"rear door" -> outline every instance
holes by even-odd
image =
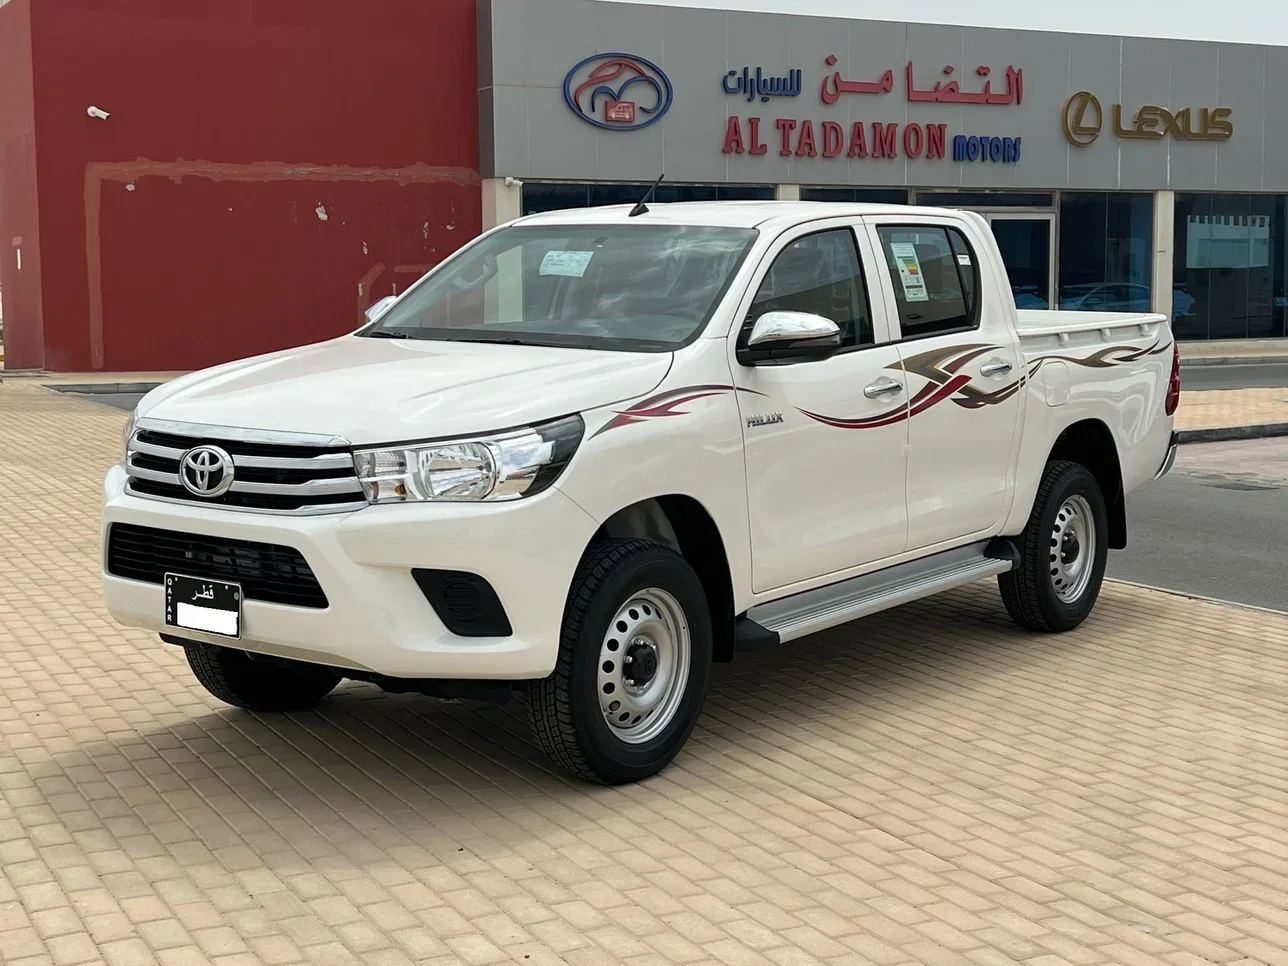
[[[792,230],[780,238],[764,259],[741,310],[744,321],[729,342],[742,417],[753,559],[753,589],[765,592],[899,555],[905,547],[907,524],[905,500],[908,389],[879,288],[874,296],[862,266],[879,265],[856,221],[831,220]],[[842,329],[843,348],[828,359],[784,365],[741,366],[736,359],[737,346],[744,344],[757,317],[771,310],[801,311],[830,318]]]
[[[890,307],[893,327],[910,394],[908,484],[908,550],[918,550],[979,535],[999,525],[1008,506],[1013,485],[1013,455],[1022,406],[1023,360],[1010,322],[1014,309],[1005,273],[988,238],[971,222],[944,216],[925,215],[915,218],[884,216],[868,219],[869,238],[885,270],[880,275],[881,290]]]

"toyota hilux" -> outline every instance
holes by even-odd
[[[537,743],[571,773],[606,784],[633,781],[660,771],[683,747],[702,710],[711,665],[980,579],[996,578],[1007,613],[1031,631],[1068,632],[1087,618],[1099,595],[1108,552],[1127,545],[1126,495],[1170,469],[1180,388],[1178,354],[1166,315],[1017,310],[1001,257],[984,218],[970,212],[919,207],[740,202],[611,207],[530,215],[482,234],[398,296],[382,300],[353,334],[184,375],[147,394],[127,423],[123,459],[105,478],[102,586],[112,615],[183,648],[196,678],[219,700],[259,712],[295,711],[320,701],[345,678],[447,698],[525,700]]]

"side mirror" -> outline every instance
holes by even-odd
[[[841,348],[841,330],[833,321],[813,314],[789,311],[772,311],[760,316],[755,323],[745,345],[736,350],[739,364],[750,366],[788,362],[815,361],[828,358]]]
[[[365,311],[365,316],[367,323],[373,322],[385,313],[392,305],[397,300],[396,296],[391,295],[380,299],[368,307]]]

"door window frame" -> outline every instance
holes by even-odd
[[[763,251],[732,317],[729,335],[731,358],[736,358],[737,349],[746,336],[746,321],[760,289],[777,258],[786,248],[803,238],[839,229],[848,230],[854,242],[873,334],[873,343],[844,347],[824,361],[899,342],[897,316],[891,316],[890,301],[880,277],[889,273],[881,271],[875,284],[880,286],[880,299],[875,292],[869,266],[884,265],[884,258],[873,246],[873,239],[859,216],[821,219],[794,226],[782,232]],[[735,361],[735,371],[742,366]]]
[[[891,342],[908,343],[937,338],[956,337],[982,329],[1000,310],[1012,304],[1012,293],[990,229],[986,223],[981,226],[972,218],[964,219],[941,214],[919,213],[913,217],[906,213],[892,213],[863,216],[863,222],[873,263],[880,266],[879,282],[883,295]],[[975,320],[973,326],[939,332],[904,336],[893,282],[887,264],[878,229],[929,227],[959,230],[966,241],[978,272]],[[970,212],[986,222],[986,214]]]
[[[954,220],[930,216],[914,219],[893,217],[868,220],[869,236],[874,247],[874,257],[881,270],[882,286],[887,302],[887,313],[892,329],[892,342],[907,343],[947,336],[953,336],[978,331],[982,326],[985,276],[979,257],[978,239],[973,240],[966,226]],[[961,236],[970,254],[974,276],[974,292],[969,324],[925,333],[905,334],[896,291],[887,260],[881,230],[899,230],[936,229],[946,232],[957,231]],[[952,240],[950,235],[948,241],[952,251]]]

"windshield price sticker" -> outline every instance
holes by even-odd
[[[919,259],[913,243],[893,243],[889,247],[898,268],[906,302],[924,302],[929,300]]]
[[[594,253],[590,251],[579,251],[553,250],[546,253],[540,267],[540,275],[547,276],[583,277]]]

